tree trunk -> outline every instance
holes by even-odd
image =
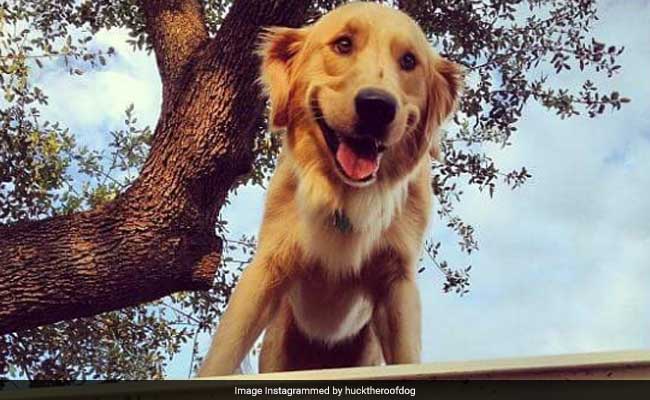
[[[63,320],[87,316],[153,300],[177,291],[209,289],[221,255],[221,242],[215,235],[214,226],[220,209],[237,178],[252,168],[255,123],[264,106],[255,81],[259,64],[253,52],[261,27],[271,25],[299,26],[305,20],[309,2],[300,0],[257,1],[253,0],[236,0],[215,38],[208,38],[200,5],[194,0],[144,0],[141,5],[163,83],[163,103],[150,154],[138,178],[131,187],[112,202],[90,211],[0,228],[0,334],[26,329]]]

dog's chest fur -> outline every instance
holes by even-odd
[[[325,343],[335,343],[355,335],[366,325],[372,316],[374,303],[371,294],[358,278],[345,278],[334,280],[325,276],[319,272],[313,271],[294,281],[288,292],[288,298],[297,327],[309,338],[319,340]]]
[[[383,234],[402,210],[406,202],[409,182],[405,181],[389,189],[376,185],[366,188],[357,189],[345,194],[342,198],[341,205],[337,210],[310,203],[308,196],[300,197],[310,188],[305,188],[311,181],[300,182],[296,194],[300,217],[298,221],[299,244],[303,253],[310,262],[320,264],[326,276],[333,278],[358,275],[361,267],[374,251],[386,244]]]
[[[297,221],[298,243],[304,256],[304,275],[293,283],[289,291],[289,299],[297,325],[309,337],[329,343],[334,343],[354,335],[366,325],[372,316],[374,300],[371,291],[365,286],[360,277],[363,266],[374,253],[387,244],[383,234],[402,211],[408,195],[408,181],[388,189],[377,185],[348,192],[342,198],[341,207],[335,210],[310,202],[309,194],[318,189],[308,185],[314,180],[304,180],[298,183],[295,196],[299,217]],[[343,227],[340,219],[346,220]]]
[[[428,191],[420,189],[420,180],[427,181],[425,162],[402,181],[389,186],[378,183],[365,188],[346,189],[342,194],[318,173],[308,170],[298,170],[290,158],[281,161],[271,183],[262,240],[271,240],[277,245],[276,250],[267,250],[283,255],[282,268],[294,274],[286,293],[296,325],[307,337],[329,343],[334,343],[357,334],[372,317],[374,305],[384,286],[389,284],[395,276],[407,276],[413,260],[417,257],[424,226],[422,222],[427,220]],[[337,210],[347,221],[349,230],[334,221]]]

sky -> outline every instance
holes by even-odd
[[[443,243],[442,254],[454,265],[472,265],[470,293],[462,297],[442,292],[443,277],[433,268],[418,275],[423,307],[423,362],[452,361],[650,348],[650,234],[650,83],[650,2],[640,0],[600,1],[600,17],[593,34],[606,42],[627,47],[619,59],[623,71],[610,80],[595,74],[588,76],[606,93],[616,89],[633,100],[621,110],[593,119],[578,116],[564,121],[536,104],[528,104],[510,147],[485,146],[485,151],[505,170],[527,167],[534,177],[514,192],[502,185],[492,199],[470,187],[455,211],[476,228],[480,250],[467,257],[458,251],[455,237],[437,217],[432,222],[430,237]],[[101,32],[97,38],[100,45],[115,47],[118,55],[106,67],[75,78],[62,77],[60,73],[44,71],[38,78],[51,100],[43,116],[66,123],[82,142],[99,150],[108,143],[108,130],[121,128],[124,110],[131,102],[142,125],[155,126],[160,106],[160,82],[153,57],[129,49],[124,31]],[[260,224],[264,193],[260,188],[243,188],[224,212],[234,236],[256,234]],[[189,347],[174,358],[167,371],[169,378],[187,377],[190,353]],[[570,73],[552,77],[554,84],[577,88],[586,78],[584,74]],[[200,339],[201,353],[207,351],[209,336]]]

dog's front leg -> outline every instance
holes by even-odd
[[[410,278],[403,278],[392,282],[384,299],[378,304],[373,317],[373,325],[376,330],[381,343],[385,359],[387,364],[420,363],[421,339],[421,311],[419,291],[415,282]]]
[[[273,270],[262,260],[255,260],[244,271],[232,295],[226,311],[222,317],[208,353],[199,371],[200,377],[232,374],[238,367],[275,312],[280,302],[280,284],[271,272]]]

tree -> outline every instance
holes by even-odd
[[[0,117],[0,256],[0,375],[34,378],[142,378],[163,376],[165,363],[186,342],[211,329],[220,314],[236,278],[236,270],[247,262],[228,257],[228,250],[250,255],[255,238],[228,239],[227,223],[218,216],[231,191],[247,183],[262,184],[272,170],[280,142],[265,131],[264,105],[255,82],[258,64],[253,51],[260,28],[271,25],[299,26],[343,2],[336,0],[280,0],[264,2],[248,0],[105,0],[90,2],[24,0],[1,4],[0,83],[5,95]],[[587,80],[580,90],[550,87],[546,80],[551,66],[554,73],[591,68],[610,76],[620,70],[614,59],[624,50],[586,36],[597,17],[595,0],[454,0],[400,1],[396,3],[419,22],[442,54],[464,65],[471,78],[453,127],[446,132],[444,164],[435,164],[433,186],[442,204],[437,213],[459,237],[461,251],[472,252],[478,248],[473,229],[454,213],[454,204],[462,199],[458,184],[465,180],[492,195],[499,181],[515,189],[531,176],[526,169],[502,172],[486,155],[471,145],[488,142],[509,146],[525,104],[534,100],[565,118],[585,112],[591,117],[630,101],[615,92],[604,96]],[[93,35],[111,27],[128,29],[134,50],[154,52],[162,82],[162,107],[156,129],[138,128],[133,106],[126,110],[125,128],[111,132],[111,147],[104,152],[77,145],[74,135],[55,121],[43,121],[39,110],[47,104],[47,96],[31,79],[38,68],[62,68],[74,75],[108,64],[116,51],[93,46]],[[467,292],[469,268],[453,269],[438,257],[439,242],[427,244],[428,265],[437,266],[446,276],[444,291]],[[532,70],[545,73],[538,78],[532,77]],[[72,173],[82,174],[81,183]]]

